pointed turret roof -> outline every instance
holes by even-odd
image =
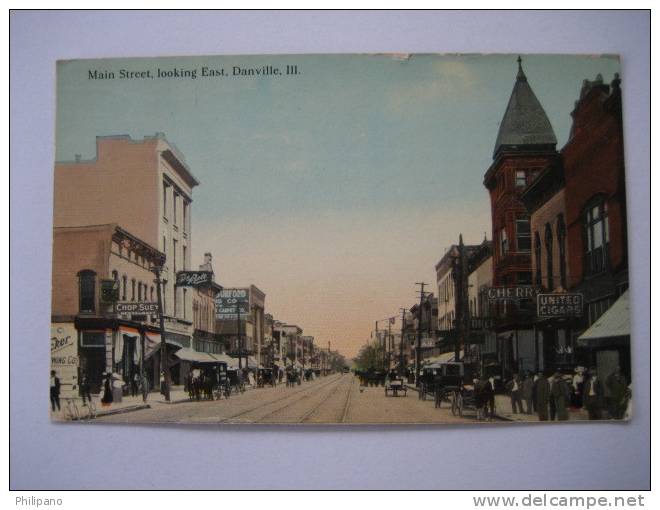
[[[494,159],[502,149],[525,150],[547,148],[554,150],[557,142],[553,129],[545,112],[529,84],[522,68],[522,59],[518,56],[518,71],[515,84],[512,91],[506,111],[501,122],[493,154]]]

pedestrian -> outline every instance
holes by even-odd
[[[481,375],[475,382],[474,387],[475,399],[475,403],[477,414],[477,420],[480,421],[486,419],[487,407],[487,387],[489,384],[488,380],[485,375]]]
[[[103,407],[107,407],[111,405],[113,401],[113,396],[111,378],[111,373],[106,373],[105,378],[103,391],[103,395],[101,401]]]
[[[602,382],[599,380],[596,368],[592,366],[589,370],[584,386],[583,402],[588,412],[589,420],[602,420],[602,410],[604,406],[604,390]]]
[[[131,380],[131,396],[133,397],[137,397],[138,395],[139,386],[140,382],[140,376],[139,371],[135,371],[135,372]]]
[[[548,410],[550,398],[550,385],[547,379],[543,373],[539,372],[537,375],[536,386],[536,393],[535,397],[537,413],[538,413],[539,421],[548,421]]]
[[[608,405],[608,410],[611,419],[623,419],[626,408],[626,403],[627,383],[624,375],[622,374],[619,366],[617,366],[613,372],[608,376],[605,383],[606,387],[609,392]]]
[[[575,368],[575,373],[572,378],[572,391],[571,406],[577,409],[582,408],[583,404],[584,378],[584,368],[580,366]]]
[[[488,378],[484,376],[483,386],[481,390],[481,394],[483,399],[484,405],[484,414],[485,418],[489,421],[493,418],[495,410],[494,397],[494,378],[492,377]]]
[[[52,410],[53,412],[61,410],[60,403],[60,387],[61,385],[59,377],[57,377],[55,370],[51,370],[50,375],[50,399]]]
[[[554,373],[551,373],[547,380],[549,387],[549,413],[550,421],[554,421],[556,417],[556,408],[554,399],[552,398],[552,394],[553,386],[555,382]]]
[[[147,401],[149,390],[149,381],[147,376],[146,371],[143,371],[141,379],[141,389],[142,393],[143,403],[146,403]]]
[[[539,373],[535,373],[533,377],[532,394],[532,399],[533,413],[536,414],[537,412],[537,400],[536,396],[537,386],[537,382],[539,378]]]
[[[518,374],[516,372],[513,376],[512,380],[508,382],[506,387],[510,394],[511,402],[512,414],[518,414],[518,412],[523,413],[522,398],[522,382]]]
[[[559,371],[557,371],[553,377],[553,383],[551,391],[551,402],[553,402],[556,415],[558,421],[568,421],[568,407],[570,400],[571,392],[569,386]]]
[[[525,402],[526,409],[525,413],[529,415],[533,414],[534,410],[534,405],[533,401],[534,395],[534,379],[531,372],[528,371],[524,380],[522,383],[522,397]]]
[[[87,405],[86,401],[88,400],[91,402],[92,398],[91,397],[89,379],[86,370],[82,370],[81,375],[81,380],[80,387],[82,398],[83,404],[81,405],[85,406]]]

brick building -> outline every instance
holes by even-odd
[[[178,358],[174,354],[178,349],[191,347],[193,334],[192,309],[192,289],[174,286],[177,271],[189,269],[192,240],[192,224],[191,219],[192,189],[199,184],[180,153],[161,133],[137,141],[126,135],[96,137],[96,157],[84,160],[77,155],[74,161],[64,161],[55,163],[54,182],[54,227],[76,227],[117,223],[142,242],[165,254],[163,273],[163,307],[168,355],[170,359],[172,379],[175,384],[183,384],[183,379]]]
[[[522,198],[531,215],[531,230],[533,238],[533,281],[543,292],[562,293],[567,291],[583,294],[585,307],[581,317],[559,317],[535,320],[538,369],[568,370],[578,365],[588,366],[596,365],[604,378],[619,364],[630,377],[629,334],[598,338],[591,334],[588,341],[580,341],[579,336],[605,313],[628,288],[626,213],[620,81],[617,75],[610,86],[599,76],[593,81],[585,80],[572,114],[573,121],[568,141],[561,151],[562,160],[547,167],[524,191]]]
[[[521,198],[521,194],[528,184],[549,167],[556,164],[560,157],[556,149],[556,137],[547,115],[528,82],[519,56],[516,80],[498,132],[493,154],[493,162],[485,174],[484,183],[489,192],[491,204],[493,250],[493,286],[531,286],[533,282],[532,273],[532,243],[529,214]],[[531,300],[523,300],[500,302],[496,311],[495,330],[497,334],[502,370],[506,373],[535,369],[536,350],[533,324],[535,303]]]
[[[137,303],[156,302],[154,276],[149,267],[162,263],[166,255],[115,224],[76,227],[56,227],[53,231],[53,251],[51,337],[52,366],[60,376],[65,394],[78,394],[81,372],[86,372],[93,394],[100,391],[104,372],[117,373],[128,384],[136,373],[145,371],[152,385],[157,384],[160,365],[160,332],[157,314],[138,316],[115,313],[113,301],[105,299],[100,287],[105,283],[115,283],[120,301]]]

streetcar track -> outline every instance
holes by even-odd
[[[340,423],[345,423],[347,417],[351,399],[353,386],[355,381],[355,377],[353,377],[350,384],[345,404],[342,413],[340,421]]]
[[[290,393],[282,397],[267,403],[263,403],[259,405],[220,420],[219,423],[225,423],[270,405],[274,404],[303,393],[307,393],[311,390],[314,391],[325,387],[335,382],[338,379],[333,379],[324,383],[320,386],[307,387],[293,393]],[[280,407],[257,420],[257,422],[271,416],[277,412],[293,404],[292,402]],[[301,401],[299,399],[294,402]],[[304,396],[300,398],[304,398]]]
[[[335,393],[331,392],[326,396],[316,405],[309,411],[302,416],[298,421],[298,423],[303,423],[307,421],[323,404],[325,404],[328,399],[335,395]],[[338,386],[341,386],[343,379],[340,377]],[[351,385],[352,388],[352,382]]]

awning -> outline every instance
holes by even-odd
[[[214,358],[211,354],[202,352],[195,351],[187,348],[183,348],[178,350],[175,354],[179,359],[185,361],[189,361],[199,363],[216,363],[219,361]]]
[[[120,326],[119,331],[122,335],[127,336],[131,338],[140,338],[140,334],[138,330],[135,328],[128,327],[124,326]]]
[[[228,368],[230,366],[234,366],[237,362],[238,361],[225,354],[218,354],[214,353],[210,355],[217,360],[219,362],[227,364]]]
[[[630,329],[629,292],[627,289],[608,310],[598,319],[581,335],[577,338],[577,345],[581,347],[596,347],[616,342],[616,340],[622,340],[627,336],[629,342]]]
[[[450,351],[434,357],[428,358],[422,361],[422,365],[426,367],[431,365],[435,365],[441,363],[451,362],[455,361],[455,355],[454,351]],[[459,352],[459,356],[461,359],[464,355],[463,349]]]

